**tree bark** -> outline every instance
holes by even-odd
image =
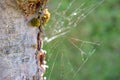
[[[35,75],[37,70],[37,66],[35,56],[36,49],[33,47],[31,46],[35,44],[36,44],[37,30],[36,28],[29,27],[27,24],[27,22],[21,12],[17,7],[15,0],[0,0],[0,80],[24,80],[24,76],[25,78],[25,80],[33,80],[34,76]]]

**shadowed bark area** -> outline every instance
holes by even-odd
[[[33,80],[33,76],[36,74],[37,68],[35,56],[36,49],[33,47],[31,46],[37,43],[36,38],[37,37],[36,28],[34,28],[27,26],[27,22],[21,12],[17,7],[15,0],[0,0],[0,80],[25,80],[22,78],[26,77],[26,80]]]

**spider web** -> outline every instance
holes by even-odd
[[[47,69],[46,76],[47,76],[47,80],[78,80],[80,79],[80,75],[79,74],[81,70],[89,59],[95,53],[96,47],[100,45],[99,43],[88,41],[82,40],[74,35],[72,32],[74,29],[80,27],[80,24],[90,13],[104,2],[104,0],[64,0],[66,1],[62,0],[57,1],[54,0],[50,1],[49,0],[49,4],[51,15],[51,19],[49,23],[45,29],[45,35],[46,37],[44,38],[45,44],[46,45],[44,45],[47,51],[47,60],[49,67],[49,69]],[[80,33],[79,30],[78,33]]]

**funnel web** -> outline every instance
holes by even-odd
[[[51,14],[51,19],[49,23],[49,24],[46,25],[45,30],[45,36],[44,40],[45,44],[44,44],[46,49],[49,54],[47,54],[47,60],[49,67],[48,71],[46,72],[47,78],[47,80],[80,80],[80,76],[79,74],[81,70],[89,60],[95,52],[96,51],[96,47],[100,45],[99,43],[90,41],[88,39],[88,41],[78,37],[78,35],[72,34],[72,31],[79,27],[81,27],[80,23],[83,23],[80,21],[82,21],[92,12],[103,4],[104,0],[66,0],[52,1],[54,0],[48,2],[50,3],[48,4],[52,15]],[[79,34],[79,32],[81,30],[76,30]]]

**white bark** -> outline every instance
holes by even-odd
[[[31,46],[34,44],[36,44],[36,38],[37,34],[36,29],[31,27],[27,26],[27,22],[21,12],[17,7],[15,0],[0,0],[0,80],[22,80],[23,76],[28,78],[30,78],[25,80],[32,80],[32,79],[36,72],[37,67],[36,63],[35,56],[36,49]]]

